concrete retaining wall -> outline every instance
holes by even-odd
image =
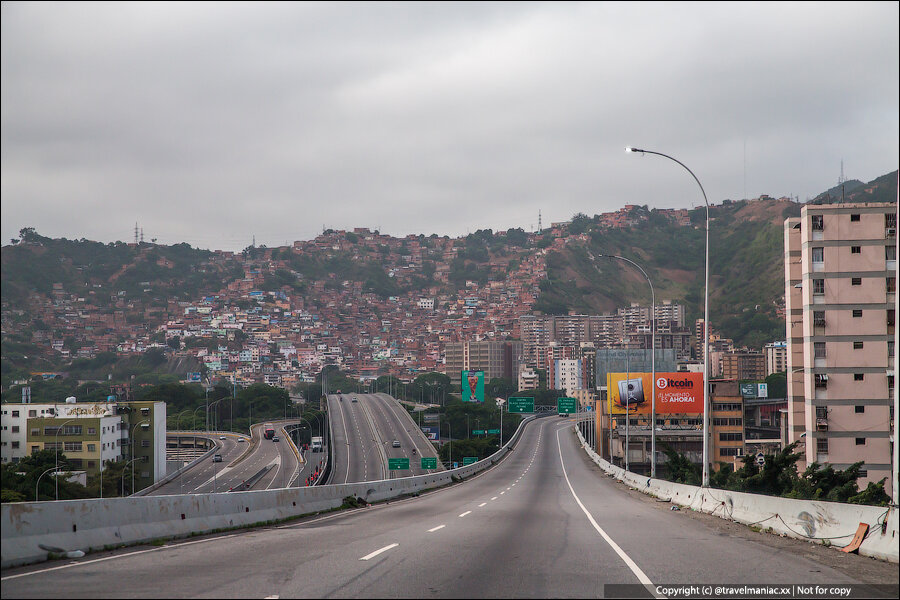
[[[40,545],[66,550],[97,550],[105,547],[146,542],[161,538],[180,537],[278,520],[334,509],[341,506],[345,496],[358,496],[372,503],[449,484],[455,479],[473,476],[498,462],[518,440],[526,422],[537,417],[524,419],[511,440],[495,454],[474,464],[449,471],[440,471],[433,474],[363,483],[211,494],[159,496],[135,496],[124,498],[8,503],[0,505],[0,528],[3,532],[0,547],[3,568],[47,560],[48,554]]]
[[[861,522],[869,525],[869,533],[859,550],[859,554],[897,563],[900,540],[898,533],[898,508],[793,499],[730,491],[674,483],[631,473],[604,460],[589,447],[576,427],[579,439],[589,457],[608,474],[643,492],[656,497],[669,500],[673,503],[737,522],[758,527],[791,537],[832,545],[838,548],[848,546]]]

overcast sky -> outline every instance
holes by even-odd
[[[252,243],[274,246],[313,238],[324,229],[366,227],[397,236],[420,233],[459,236],[484,228],[537,230],[539,211],[544,225],[636,204],[659,208],[703,206],[702,195],[688,172],[665,158],[624,153],[626,144],[670,154],[693,169],[711,200],[794,195],[803,201],[837,184],[843,162],[845,178],[868,181],[898,168],[898,3],[460,3],[34,3],[2,2],[2,244],[28,226],[49,237],[131,242],[136,221],[147,240],[237,251]]]

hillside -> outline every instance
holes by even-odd
[[[28,227],[2,254],[2,372],[5,382],[15,373],[74,369],[87,375],[96,368],[119,374],[132,366],[111,367],[91,363],[99,357],[139,355],[154,347],[172,350],[240,350],[245,332],[204,325],[193,312],[194,331],[172,334],[159,328],[168,322],[178,323],[201,305],[258,322],[260,311],[289,311],[292,335],[315,330],[313,339],[352,346],[360,340],[385,337],[398,354],[400,347],[425,343],[421,330],[414,333],[409,324],[420,297],[435,300],[426,333],[442,341],[474,335],[510,335],[522,313],[606,313],[633,302],[650,303],[649,289],[641,273],[629,264],[599,255],[620,255],[640,263],[652,280],[658,302],[669,300],[686,305],[688,325],[703,313],[704,238],[705,210],[649,210],[645,205],[590,217],[580,214],[541,233],[481,230],[462,238],[411,236],[396,238],[367,230],[325,231],[316,239],[278,248],[250,247],[239,253],[201,251],[186,245],[126,244],[47,238]],[[767,198],[740,202],[726,201],[710,209],[710,309],[713,328],[739,345],[755,347],[783,338],[783,220],[799,214],[802,204]],[[848,202],[896,200],[896,171],[865,184],[844,187]]]
[[[621,260],[598,258],[593,263],[589,255],[619,255],[634,261],[644,269],[653,284],[658,302],[669,300],[686,304],[689,321],[702,316],[705,249],[705,208],[690,212],[692,226],[676,226],[657,211],[642,210],[645,218],[629,229],[610,229],[600,226],[595,216],[586,242],[568,244],[561,250],[552,252],[547,259],[548,284],[542,286],[543,292],[535,308],[551,313],[561,314],[571,310],[588,313],[608,312],[634,301],[650,303],[650,292],[646,280],[636,268]],[[799,215],[800,205],[786,201],[760,200],[730,203],[712,207],[710,237],[710,318],[715,328],[738,343],[756,347],[784,336],[784,322],[775,314],[784,294],[783,271],[783,222],[786,217]]]

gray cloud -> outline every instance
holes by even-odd
[[[210,248],[241,249],[252,241],[274,245],[315,236],[323,228],[372,227],[398,236],[413,233],[458,235],[481,228],[536,227],[539,210],[545,223],[616,209],[626,203],[683,208],[703,204],[694,182],[672,162],[623,153],[627,143],[675,155],[695,171],[714,202],[763,194],[809,197],[835,184],[844,160],[846,176],[866,181],[898,168],[898,3],[498,3],[226,3],[2,4],[2,233],[5,243],[26,225],[53,237],[129,240],[136,220],[149,238]]]

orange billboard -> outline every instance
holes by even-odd
[[[652,392],[654,383],[656,391],[656,414],[699,414],[703,412],[703,373],[675,372],[677,373],[656,373],[656,381],[652,381],[652,373],[608,373],[607,381],[608,410],[610,414],[651,414]]]

